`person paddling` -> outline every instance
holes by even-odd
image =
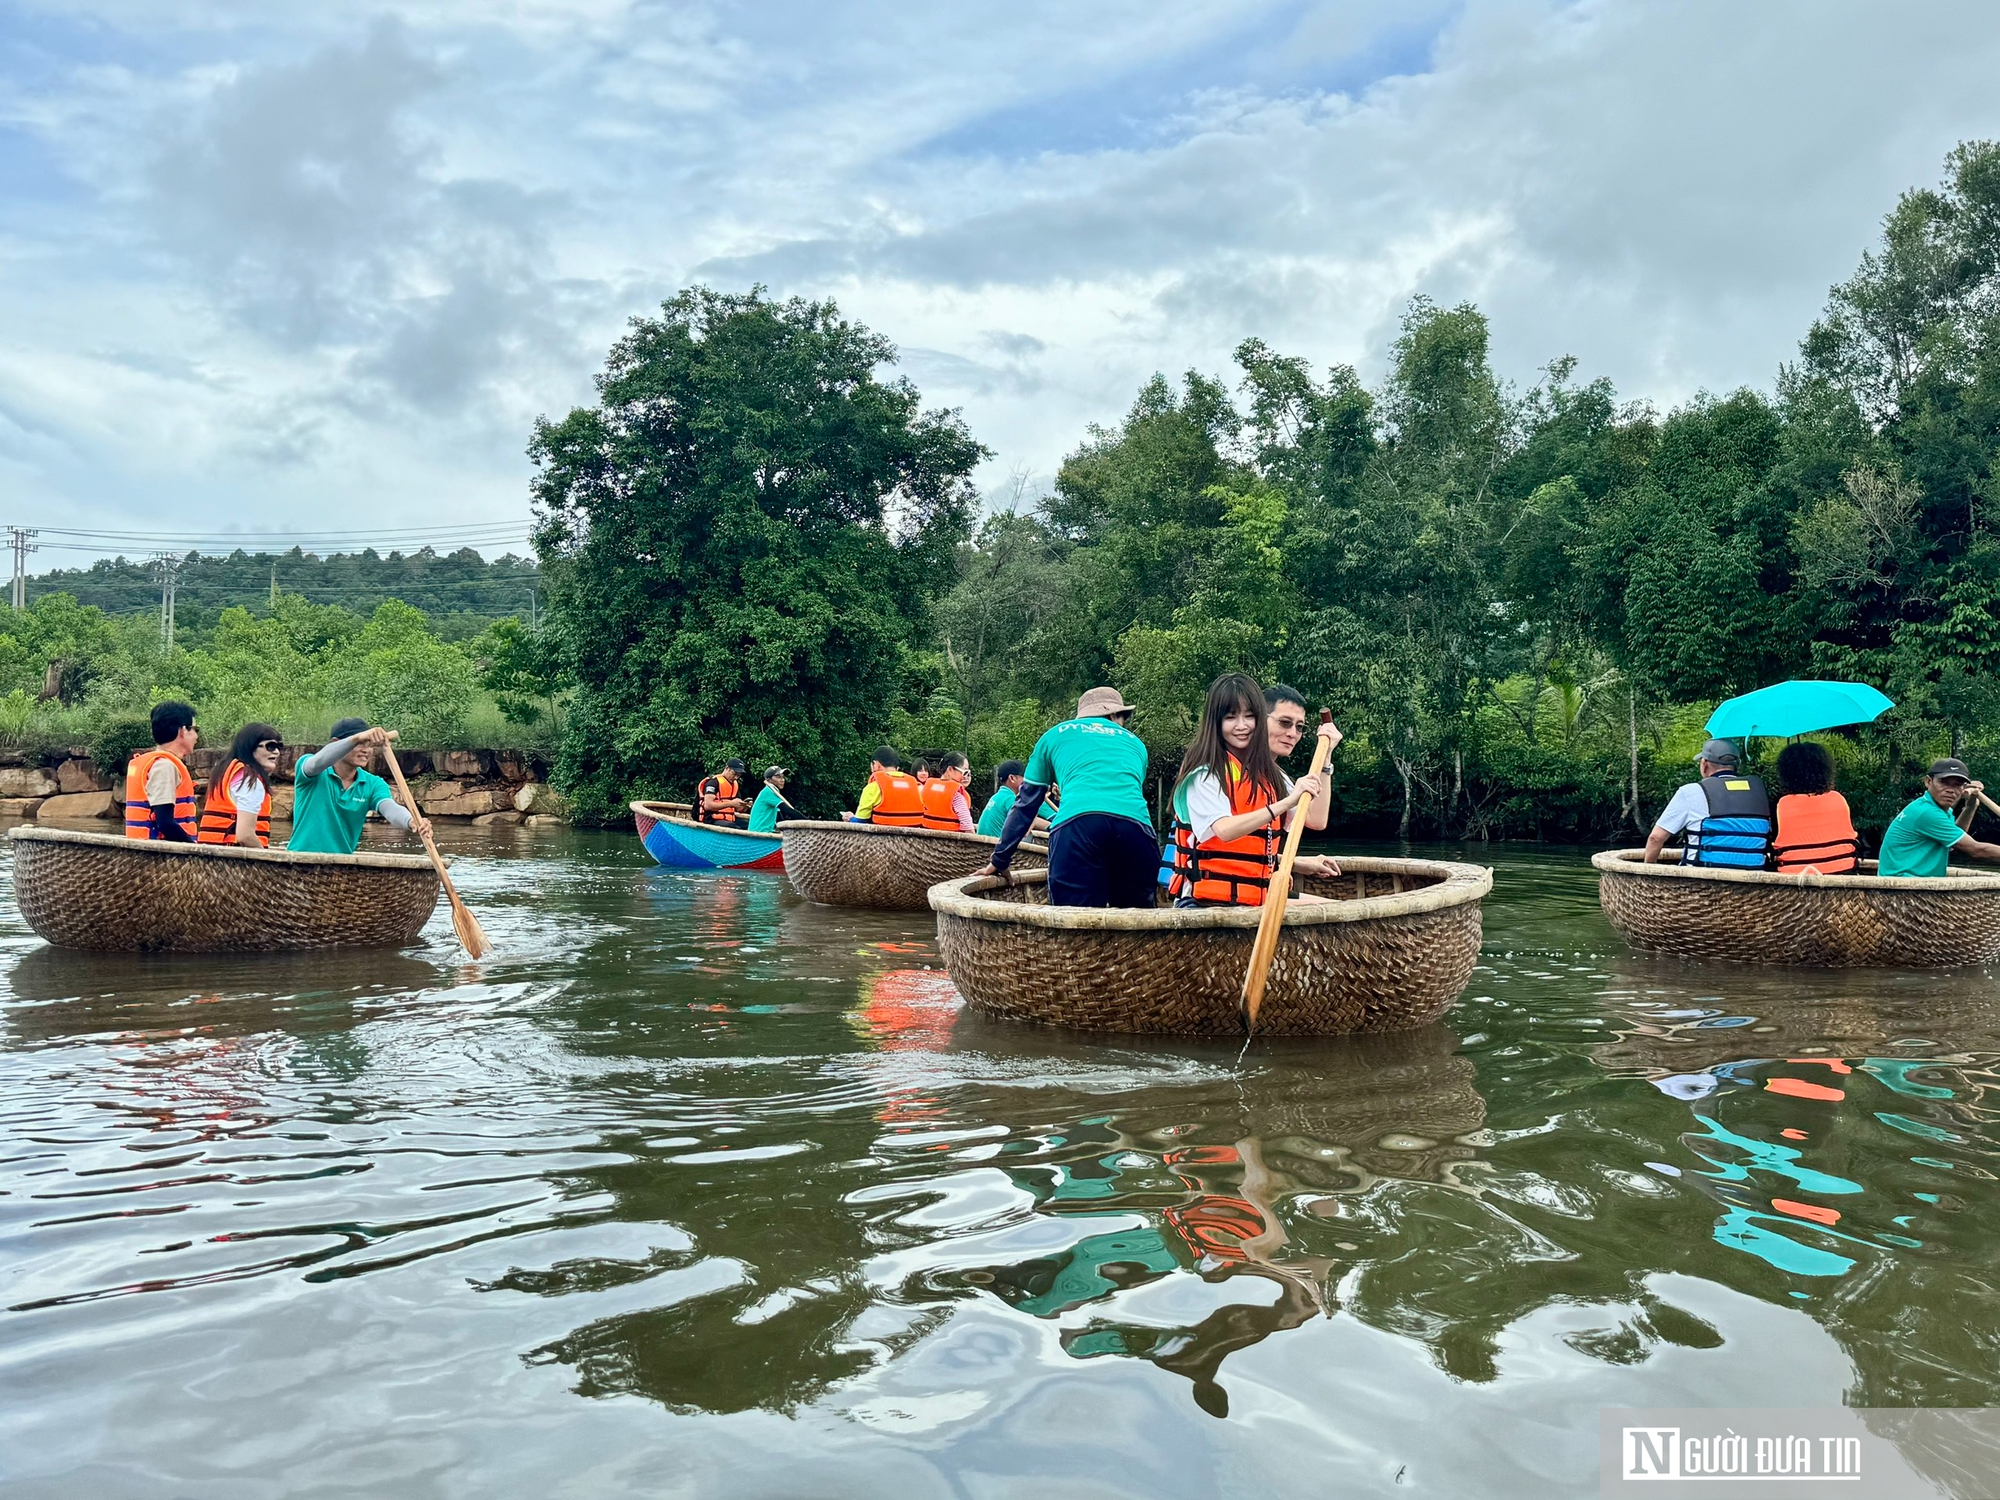
[[[764,784],[751,807],[747,827],[750,832],[775,832],[780,820],[795,819],[801,816],[784,795],[789,773],[782,766],[772,766],[767,768],[763,778]]]
[[[1926,778],[1924,793],[1905,806],[1891,823],[1882,840],[1877,873],[1884,877],[1945,878],[1949,872],[1949,858],[1953,853],[1984,862],[2000,862],[2000,846],[1972,838],[1968,831],[1978,808],[1984,783],[1972,780],[1967,764],[1953,756],[1933,761]]]
[[[1023,785],[1003,827],[991,861],[978,874],[1007,874],[1014,854],[1053,784],[1062,787],[1061,805],[1050,824],[1047,892],[1052,905],[1092,907],[1153,907],[1158,850],[1143,787],[1149,756],[1144,742],[1127,727],[1134,709],[1116,688],[1097,687],[1080,696],[1075,717],[1049,729],[1038,740],[1025,766]]]
[[[399,830],[430,834],[431,822],[398,803],[389,784],[365,768],[378,747],[388,744],[394,732],[370,727],[363,718],[344,718],[332,726],[333,741],[295,766],[295,798],[293,832],[286,846],[292,852],[351,854],[358,848],[370,810]]]
[[[228,760],[208,787],[198,828],[199,843],[254,848],[269,847],[272,785],[284,747],[280,732],[268,724],[252,723],[241,727],[232,743]]]
[[[1310,721],[1307,705],[1298,690],[1284,683],[1275,683],[1263,689],[1268,716],[1270,746],[1274,758],[1282,765],[1296,750]],[[1306,813],[1306,827],[1313,831],[1325,830],[1330,819],[1331,795],[1315,795]],[[1344,737],[1337,727],[1331,727],[1332,748],[1338,748]],[[1339,875],[1338,865],[1330,860],[1332,875]]]
[[[1248,675],[1229,672],[1211,684],[1197,733],[1183,758],[1174,793],[1176,821],[1173,877],[1169,888],[1178,905],[1263,905],[1277,862],[1287,818],[1305,795],[1324,801],[1323,777],[1308,775],[1293,784],[1278,767],[1272,752],[1265,698]],[[1339,873],[1324,856],[1300,856],[1292,867],[1303,874],[1324,876]],[[1321,734],[1337,743],[1338,731],[1328,724]],[[1303,892],[1292,899],[1311,903],[1322,898]]]

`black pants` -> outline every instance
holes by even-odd
[[[1149,826],[1115,814],[1088,813],[1076,815],[1055,827],[1049,836],[1048,889],[1051,904],[1060,906],[1149,908],[1154,905],[1160,854]]]

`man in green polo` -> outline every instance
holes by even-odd
[[[1007,815],[991,861],[980,874],[1005,874],[1052,786],[1060,787],[1061,803],[1050,822],[1047,888],[1051,905],[1094,907],[1149,907],[1155,904],[1159,851],[1143,789],[1148,762],[1147,746],[1127,727],[1134,711],[1117,689],[1098,686],[1080,696],[1076,717],[1045,731],[1030,754],[1016,802]]]
[[[366,819],[371,809],[403,831],[430,832],[430,822],[402,806],[387,783],[364,767],[377,748],[388,743],[392,732],[369,727],[364,719],[348,718],[334,724],[330,743],[295,767],[293,830],[286,847],[292,852],[351,854],[358,848]]]
[[[1877,874],[1884,877],[1944,878],[1948,872],[1949,857],[1953,852],[1975,860],[2000,862],[2000,846],[1971,838],[1968,831],[1984,784],[1972,781],[1964,761],[1948,757],[1933,762],[1925,781],[1925,792],[1900,811],[1885,833],[1880,850]]]

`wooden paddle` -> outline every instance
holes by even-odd
[[[431,861],[439,875],[452,909],[454,930],[460,944],[469,957],[476,960],[486,956],[491,946],[478,922],[458,895],[430,833],[422,832],[420,836]],[[421,816],[390,743],[385,739],[382,748],[403,804],[415,820]],[[395,731],[386,731],[389,738],[394,738]]]
[[[1279,863],[1268,887],[1241,997],[1240,1012],[1246,1033],[1253,1033],[1269,970],[1281,934],[1283,917],[1288,903],[1291,876],[1312,800],[1310,794],[1300,797],[1287,832]],[[1333,745],[1327,736],[1318,736],[1309,773],[1312,777],[1323,773]],[[1331,710],[1321,710],[1321,725],[1332,723]]]

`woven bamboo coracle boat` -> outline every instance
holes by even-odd
[[[433,866],[423,857],[386,854],[335,855],[133,840],[120,835],[25,828],[12,830],[16,900],[28,925],[50,943],[69,948],[135,952],[265,952],[347,946],[400,947],[413,943],[437,904],[441,882]]]
[[[1884,878],[1871,874],[1876,862],[1863,861],[1863,874],[1838,876],[1645,864],[1640,849],[1602,852],[1592,858],[1600,876],[1599,899],[1614,928],[1635,947],[1691,959],[1823,967],[1943,968],[1983,964],[2000,959],[2000,875],[1954,871],[1941,879]]]
[[[968,877],[989,862],[998,839],[954,832],[884,827],[859,822],[801,821],[780,824],[785,870],[794,888],[809,901],[824,905],[899,910],[927,910],[929,889],[938,882]],[[1017,869],[1045,868],[1046,848],[1040,844],[1022,843],[1013,862]]]
[[[1238,1002],[1260,914],[1250,907],[1115,909],[1051,907],[1045,897],[1046,871],[1018,872],[1012,887],[993,876],[940,883],[928,897],[938,917],[939,947],[953,981],[968,1003],[995,1017],[1100,1032],[1208,1035],[1240,1034]],[[1412,859],[1343,858],[1340,878],[1302,880],[1302,887],[1328,901],[1288,906],[1257,1022],[1260,1034],[1322,1035],[1407,1029],[1431,1022],[1444,1012],[1469,981],[1482,939],[1480,902],[1492,887],[1491,871],[1467,864]]]

